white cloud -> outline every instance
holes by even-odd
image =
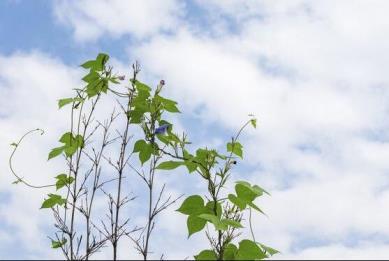
[[[309,256],[319,258],[321,253],[315,246],[300,246],[301,255],[293,252],[293,247],[299,244],[299,236],[326,240],[340,246],[328,247],[328,256],[351,257],[361,256],[363,246],[344,247],[348,240],[362,241],[364,237],[378,234],[385,238],[389,237],[389,232],[386,218],[389,214],[385,207],[387,199],[387,159],[389,148],[386,141],[389,103],[386,65],[389,59],[386,49],[389,37],[379,32],[386,32],[389,22],[385,14],[389,7],[388,2],[340,1],[294,1],[286,5],[257,1],[263,8],[258,19],[250,17],[238,17],[243,14],[232,2],[220,1],[219,6],[225,15],[236,16],[240,29],[234,35],[227,31],[216,38],[194,34],[183,29],[171,36],[159,36],[133,50],[146,69],[168,80],[167,89],[183,104],[185,113],[200,111],[204,122],[216,122],[224,127],[237,128],[249,112],[259,116],[259,130],[249,132],[250,138],[246,139],[249,163],[261,168],[250,179],[271,189],[273,196],[264,200],[263,205],[269,215],[269,221],[260,219],[256,222],[258,233],[265,242],[281,249],[285,257]],[[382,253],[369,251],[370,257],[382,258]]]
[[[211,14],[232,19],[238,28],[234,33],[214,23],[222,33],[215,37],[187,30],[186,22],[178,18],[183,6],[175,6],[176,2],[137,2],[137,9],[142,15],[129,15],[133,9],[130,3],[97,1],[56,1],[56,13],[61,22],[73,27],[76,39],[83,41],[97,39],[105,33],[115,37],[130,34],[138,38],[151,37],[147,42],[140,42],[129,48],[141,62],[146,72],[151,74],[150,78],[167,80],[166,91],[183,106],[183,112],[200,116],[206,126],[211,122],[224,128],[235,129],[245,120],[248,113],[255,113],[259,118],[257,131],[250,130],[244,140],[247,163],[259,169],[247,178],[272,191],[272,196],[259,202],[270,218],[257,217],[254,223],[260,241],[280,249],[284,253],[278,258],[385,258],[389,233],[387,204],[389,195],[387,188],[389,147],[387,141],[389,97],[386,67],[389,61],[389,55],[386,51],[389,39],[385,33],[389,26],[388,1],[246,1],[242,2],[214,0],[210,2],[198,1]],[[6,87],[0,101],[0,112],[8,117],[1,120],[3,140],[10,140],[32,125],[47,125],[59,130],[63,128],[47,110],[46,106],[36,106],[33,100],[48,101],[47,106],[54,108],[58,93],[77,83],[67,79],[79,78],[76,72],[70,70],[59,62],[40,55],[0,58],[0,85]],[[184,234],[174,231],[177,224],[184,230],[184,218],[167,214],[161,217],[161,230],[182,239],[179,244],[185,251],[199,247],[203,242],[196,237],[184,242]],[[169,241],[169,257],[181,257],[185,252],[175,252],[178,243]],[[44,150],[30,158],[23,170],[45,156]],[[37,231],[27,231],[29,226],[20,221],[20,230],[31,236]],[[29,209],[23,210],[14,209],[10,212],[21,215],[34,211]],[[25,199],[18,192],[13,195],[15,202]],[[158,34],[162,30],[173,30],[171,35]],[[0,156],[4,159],[8,152],[2,150]],[[370,237],[374,238],[374,243],[366,243]],[[2,113],[13,108],[11,115]],[[47,139],[55,140],[56,133]],[[2,190],[9,191],[2,182]],[[12,216],[1,216],[9,221]],[[26,151],[35,148],[33,143]],[[39,218],[34,216],[31,225]]]
[[[129,1],[113,0],[115,1],[99,0],[65,1],[59,0],[54,3],[55,15],[60,22],[71,27],[74,31],[75,40],[83,41],[94,40],[107,34],[111,37],[119,37],[126,34],[130,34],[138,38],[144,38],[159,32],[172,30],[178,25],[178,19],[182,13],[182,4],[175,0],[159,1],[155,0]]]

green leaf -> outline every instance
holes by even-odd
[[[56,157],[61,154],[64,150],[65,146],[61,146],[63,147],[59,147],[52,149],[50,153],[49,152],[48,160],[52,159],[52,158]]]
[[[147,161],[149,160],[152,154],[153,150],[152,145],[147,143],[145,140],[139,140],[135,143],[134,147],[133,152],[139,152],[139,158],[141,162],[142,165]]]
[[[245,201],[239,198],[232,194],[229,194],[228,197],[229,200],[241,210],[244,210],[245,209],[247,204],[246,203]]]
[[[141,162],[142,165],[149,160],[152,154],[153,150],[152,145],[150,144],[146,144],[146,146],[142,147],[141,151],[139,153],[139,158]]]
[[[81,65],[81,67],[85,68],[86,69],[92,68],[94,66],[95,62],[95,60],[90,60],[86,62]]]
[[[249,189],[255,194],[258,196],[264,195],[262,194],[265,193],[269,195],[270,195],[267,191],[257,185],[251,186],[251,184],[245,181],[237,181],[236,184],[240,184],[245,186]]]
[[[260,247],[268,254],[271,256],[275,255],[276,254],[280,253],[279,251],[275,249],[259,243]]]
[[[158,169],[167,170],[171,170],[183,165],[185,165],[185,162],[179,161],[166,161],[161,163],[155,168]]]
[[[50,246],[54,249],[59,248],[66,244],[67,243],[67,239],[65,238],[64,237],[62,241],[56,241],[52,240],[51,243],[52,245]]]
[[[231,152],[236,155],[240,157],[241,158],[243,158],[243,149],[242,151],[243,146],[238,142],[230,142],[228,143],[227,144],[227,151],[230,152]]]
[[[211,201],[207,202],[207,203],[205,207],[206,207],[206,213],[209,214],[213,214],[213,215],[215,214],[214,207],[214,201]],[[218,202],[217,201],[216,214],[217,212],[217,216],[220,220],[220,218],[222,214],[222,208],[220,203]]]
[[[228,226],[231,226],[235,228],[241,228],[243,227],[240,222],[234,220],[228,219],[222,219],[221,222],[222,223]]]
[[[142,119],[145,112],[140,110],[137,110],[137,108],[133,109],[135,110],[130,111],[129,115],[130,121],[130,123],[134,124],[138,124],[142,122]]]
[[[62,198],[60,195],[52,194],[48,194],[49,198],[45,200],[44,201],[41,207],[41,209],[44,208],[51,208],[55,206],[56,205],[60,205],[60,206],[66,203],[66,199]]]
[[[202,214],[198,216],[198,217],[202,218],[210,222],[214,225],[216,230],[227,230],[228,228],[226,224],[222,223],[216,215],[210,214]]]
[[[9,145],[16,147],[18,146],[18,144],[14,142]]]
[[[189,215],[187,221],[188,234],[189,232],[188,238],[193,234],[200,231],[204,228],[206,224],[206,220],[205,220],[194,215]]]
[[[250,122],[255,129],[257,125],[257,119],[251,119]]]
[[[235,260],[236,252],[237,254],[238,249],[234,244],[230,243],[225,247],[223,256],[223,260]]]
[[[204,201],[201,196],[197,195],[192,195],[185,199],[184,201],[180,207],[177,211],[183,214],[190,215],[196,215],[200,214],[204,212]]]
[[[194,256],[195,258],[195,260],[216,260],[217,258],[216,253],[212,250],[205,250],[201,251],[198,255]]]
[[[251,202],[258,196],[256,193],[255,194],[251,188],[241,184],[236,184],[235,186],[235,190],[238,198],[239,198],[247,202]]]
[[[261,209],[252,202],[248,202],[247,205],[248,205],[252,208],[256,210],[265,215],[266,215]]]
[[[82,78],[82,79],[84,82],[91,83],[97,81],[100,77],[100,76],[97,72],[93,71],[91,71],[91,72]]]
[[[73,177],[69,177],[65,174],[61,174],[57,176],[56,177],[57,181],[56,184],[56,188],[57,190],[67,185],[71,185],[69,184],[73,183],[74,179]]]
[[[157,95],[156,97],[155,95],[155,99],[161,103],[162,103],[163,107],[166,111],[174,113],[178,113],[180,112],[176,105],[177,105],[177,102],[174,101]]]
[[[147,85],[137,80],[135,80],[134,84],[137,90],[140,91],[145,91],[149,92],[153,89],[151,88]]]
[[[146,141],[141,139],[142,140],[138,140],[134,145],[133,153],[134,152],[139,152],[143,150],[147,145]]]
[[[260,248],[256,243],[250,240],[243,240],[239,242],[239,248],[236,257],[237,260],[254,260],[263,259],[267,257],[266,255]]]
[[[93,66],[93,70],[98,71],[103,71],[104,67],[106,63],[109,59],[109,56],[107,54],[103,53],[99,53],[97,57]]]
[[[60,110],[63,106],[64,106],[68,104],[73,103],[74,99],[72,98],[66,98],[58,100],[58,106]]]

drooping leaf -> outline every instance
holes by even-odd
[[[176,210],[179,212],[188,215],[197,215],[203,213],[205,209],[204,208],[204,201],[202,197],[198,195],[192,195],[185,199],[179,209]]]
[[[190,215],[187,220],[188,236],[188,238],[193,234],[200,231],[204,228],[206,224],[206,220],[205,220],[194,215]]]
[[[204,250],[199,253],[199,254],[194,256],[195,258],[195,260],[216,260],[217,258],[216,253],[212,250]]]
[[[261,209],[252,202],[248,202],[247,205],[263,214],[266,215]]]

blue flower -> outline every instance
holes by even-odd
[[[162,125],[157,128],[156,127],[155,134],[162,134],[166,133],[167,129],[169,126],[169,124],[164,124]]]

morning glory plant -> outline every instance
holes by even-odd
[[[234,167],[239,159],[243,159],[243,147],[238,139],[245,128],[250,125],[256,128],[256,119],[252,117],[226,145],[226,150],[222,152],[208,148],[199,148],[191,153],[187,147],[190,143],[186,134],[179,135],[174,132],[174,126],[165,119],[180,113],[177,102],[162,95],[166,83],[162,79],[156,87],[152,88],[139,80],[140,67],[137,62],[132,65],[131,77],[127,80],[123,74],[115,73],[109,62],[109,55],[100,52],[96,58],[85,62],[81,66],[85,71],[83,86],[74,89],[74,96],[58,99],[58,108],[69,112],[69,126],[58,139],[58,145],[48,151],[48,160],[62,160],[64,167],[63,171],[53,174],[53,182],[49,184],[32,184],[15,171],[13,159],[22,142],[32,133],[45,133],[40,128],[29,131],[16,142],[12,143],[13,150],[9,159],[10,170],[16,179],[13,184],[22,184],[32,189],[51,189],[50,193],[42,196],[43,200],[41,205],[36,207],[53,215],[54,229],[49,237],[51,248],[61,252],[65,260],[88,260],[105,247],[110,247],[113,260],[117,260],[120,243],[124,238],[130,239],[131,245],[124,246],[128,252],[136,251],[144,261],[151,259],[150,255],[153,251],[153,238],[164,236],[153,233],[157,225],[158,215],[180,201],[177,211],[186,216],[188,236],[204,231],[210,247],[197,253],[193,258],[197,260],[256,260],[270,257],[279,252],[256,241],[251,222],[252,211],[263,212],[255,203],[256,199],[268,193],[260,187],[244,181],[237,181],[234,185],[234,194],[229,189]],[[189,174],[196,173],[204,185],[204,194],[196,195],[172,197],[167,186],[159,181],[157,173],[162,170],[171,171],[181,166],[186,168]],[[144,219],[136,222],[131,220],[127,213],[137,212],[127,203],[139,199],[145,207]],[[124,180],[132,183],[141,181],[144,185],[145,196],[140,197],[124,190]],[[104,102],[111,102],[112,110],[103,115],[97,112]],[[105,198],[107,209],[103,212],[98,209],[96,201]],[[243,229],[249,227],[251,238],[239,239]]]

